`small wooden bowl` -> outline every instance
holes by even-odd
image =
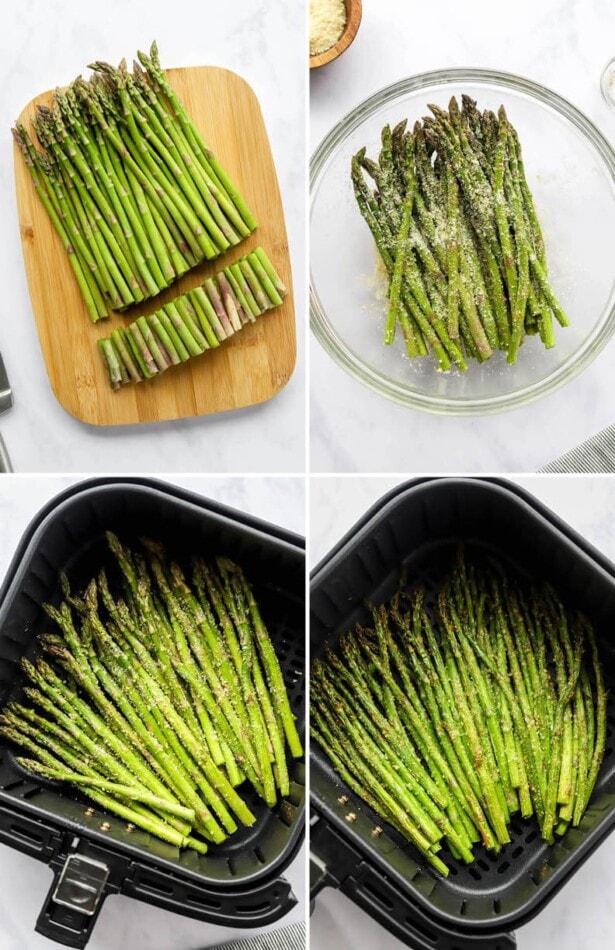
[[[358,31],[361,22],[362,14],[362,0],[345,0],[346,14],[346,25],[343,33],[338,42],[324,52],[310,56],[309,67],[312,69],[326,65],[341,55],[352,43]]]

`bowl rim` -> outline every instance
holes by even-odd
[[[615,281],[599,325],[561,365],[543,378],[514,392],[486,397],[454,397],[427,394],[412,386],[386,376],[367,364],[352,350],[331,325],[317,295],[310,267],[310,328],[327,353],[348,373],[368,388],[399,404],[438,414],[472,416],[509,410],[523,406],[556,390],[574,378],[593,361],[615,333]],[[310,216],[323,170],[334,150],[377,108],[401,96],[429,86],[445,86],[452,82],[468,81],[480,85],[496,83],[507,89],[524,93],[553,109],[573,125],[595,149],[615,184],[615,150],[593,121],[567,99],[546,86],[520,75],[491,68],[467,67],[451,67],[427,71],[391,83],[364,99],[337,122],[316,148],[310,161]]]

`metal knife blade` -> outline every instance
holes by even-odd
[[[0,473],[9,473],[13,472],[13,470],[7,450],[1,435],[0,433]]]
[[[0,413],[9,410],[13,405],[13,397],[6,370],[2,357],[0,352]]]
[[[5,412],[13,406],[13,397],[7,374],[1,353],[0,354],[0,413]],[[0,436],[0,472],[11,472],[13,471],[8,453],[1,435]]]

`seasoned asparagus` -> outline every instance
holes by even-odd
[[[446,844],[452,856],[471,864],[476,841],[497,853],[509,842],[512,815],[534,816],[547,843],[581,821],[596,784],[605,749],[606,725],[606,694],[599,650],[593,629],[586,617],[567,608],[548,585],[521,585],[502,565],[484,556],[470,559],[461,548],[451,572],[441,587],[435,609],[425,605],[425,590],[401,585],[390,603],[371,608],[372,624],[343,635],[335,652],[327,648],[324,658],[314,661],[311,682],[311,733],[350,788],[414,845],[441,874],[449,874],[442,848]]]
[[[0,715],[0,733],[29,755],[17,758],[25,770],[46,780],[69,783],[106,810],[172,844],[203,853],[237,831],[239,825],[251,826],[257,818],[239,786],[248,782],[270,808],[291,792],[287,758],[304,754],[275,651],[250,584],[240,567],[223,557],[211,563],[195,558],[191,578],[168,555],[161,543],[143,538],[139,549],[127,548],[114,533],[106,534],[118,577],[112,586],[104,569],[90,582],[82,595],[72,595],[67,577],[60,578],[64,599],[59,607],[48,604],[45,610],[60,632],[39,637],[45,657],[21,662],[28,681],[23,702],[9,702]]]
[[[496,116],[492,111],[479,112],[475,101],[464,94],[461,108],[453,96],[447,112],[434,104],[428,106],[433,114],[406,131],[406,122],[382,129],[382,146],[377,163],[368,158],[364,147],[351,158],[351,179],[359,210],[369,227],[389,279],[389,301],[383,342],[390,346],[400,325],[409,357],[433,355],[440,370],[448,370],[452,363],[466,372],[468,357],[484,363],[497,350],[505,351],[508,364],[515,363],[526,334],[539,333],[545,348],[554,346],[553,318],[564,328],[569,322],[549,283],[544,241],[525,171],[519,138],[502,105]]]

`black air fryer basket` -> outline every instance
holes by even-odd
[[[241,830],[205,855],[182,851],[138,829],[129,831],[125,822],[96,808],[93,815],[85,814],[90,802],[73,791],[33,780],[15,762],[13,751],[0,741],[0,841],[47,863],[54,872],[54,880],[35,929],[65,946],[84,948],[106,895],[122,893],[194,918],[233,927],[260,927],[278,920],[297,903],[283,872],[300,848],[304,828],[305,766],[302,761],[291,762],[291,795],[271,811],[255,796],[248,802],[258,818],[253,827]],[[240,563],[251,581],[280,660],[301,735],[304,727],[304,539],[226,507],[165,484],[147,479],[104,479],[82,482],[56,498],[39,513],[20,543],[0,593],[0,708],[19,694],[23,682],[20,659],[37,655],[37,634],[51,626],[40,605],[59,601],[58,573],[66,569],[75,590],[110,559],[103,532],[112,530],[129,543],[144,535],[161,539],[173,554],[185,562],[194,553],[226,554]]]
[[[615,825],[615,758],[613,748],[615,717],[611,699],[606,755],[594,795],[581,824],[551,846],[542,841],[535,820],[513,819],[510,843],[496,856],[480,848],[471,867],[446,857],[451,876],[442,878],[425,863],[419,853],[352,793],[338,776],[316,742],[311,744],[311,872],[313,896],[324,886],[336,886],[409,946],[423,950],[507,950],[516,946],[513,930],[526,923],[542,909]],[[402,485],[381,500],[313,571],[311,589],[311,655],[315,659],[345,631],[369,619],[365,600],[378,604],[390,598],[397,587],[400,565],[406,565],[408,577],[426,584],[426,603],[449,567],[459,542],[495,553],[521,574],[549,580],[571,606],[583,610],[594,623],[611,698],[615,695],[615,658],[613,652],[615,617],[615,567],[527,492],[500,480],[441,478],[416,480]]]

